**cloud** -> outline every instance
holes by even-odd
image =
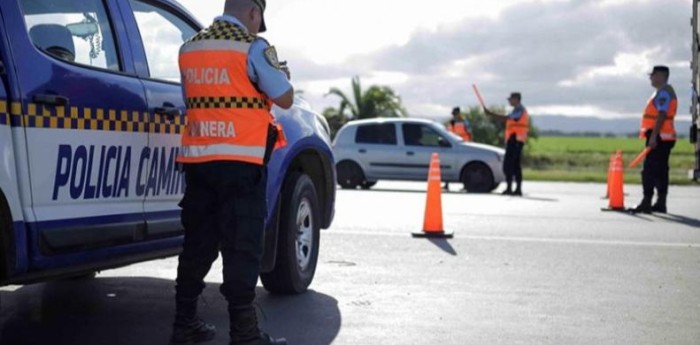
[[[413,115],[446,117],[450,108],[455,105],[476,105],[476,100],[471,93],[471,82],[478,83],[489,103],[504,104],[506,95],[513,90],[523,91],[527,105],[546,113],[576,109],[583,112],[577,115],[614,116],[638,116],[652,91],[645,73],[655,64],[666,64],[672,67],[672,82],[676,87],[681,103],[679,108],[683,113],[688,107],[685,89],[690,77],[689,65],[691,34],[689,23],[691,4],[690,0],[640,1],[601,1],[532,1],[509,7],[496,17],[466,20],[446,28],[417,31],[405,44],[389,46],[368,55],[352,57],[344,67],[330,70],[334,80],[346,72],[347,84],[351,75],[372,76],[377,71],[407,76],[394,86]],[[325,74],[316,70],[312,75]]]

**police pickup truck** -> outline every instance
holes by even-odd
[[[178,254],[183,237],[178,204],[184,192],[183,172],[175,162],[186,117],[177,62],[179,46],[202,27],[183,7],[171,0],[1,0],[0,5],[0,285],[33,283],[61,277],[88,275],[96,271]],[[319,229],[329,227],[335,210],[335,169],[326,122],[298,97],[290,110],[273,109],[289,144],[275,151],[268,165],[268,210],[261,281],[267,290],[280,293],[304,292],[314,277],[319,249]]]

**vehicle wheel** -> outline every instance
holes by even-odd
[[[315,187],[310,177],[302,173],[294,172],[286,179],[282,192],[280,220],[278,232],[277,258],[274,269],[270,272],[261,274],[261,280],[266,290],[272,293],[289,294],[295,294],[305,292],[312,281],[314,276],[318,258],[320,239],[320,209]]]
[[[375,181],[371,182],[369,181],[365,181],[360,184],[361,189],[366,190],[368,190],[375,185],[376,185],[377,182]]]
[[[494,178],[490,168],[484,164],[479,162],[473,163],[466,166],[462,174],[462,180],[465,190],[471,193],[489,193],[494,185]]]
[[[362,184],[365,180],[364,174],[362,170],[358,164],[352,161],[343,161],[337,164],[337,180],[339,185],[344,189],[354,189]]]

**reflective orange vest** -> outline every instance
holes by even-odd
[[[247,71],[247,61],[249,48],[256,37],[248,33],[242,28],[234,24],[223,21],[215,21],[210,27],[201,31],[180,48],[179,61],[187,107],[187,124],[182,137],[182,148],[177,161],[181,163],[198,163],[214,161],[239,161],[262,165],[265,153],[269,128],[274,120],[270,111],[272,103],[265,94],[257,90],[255,86],[249,79]]]
[[[662,124],[659,134],[662,141],[676,141],[676,132],[674,126],[674,120],[677,110],[678,103],[674,89],[670,85],[666,85],[660,90],[654,93],[649,100],[641,121],[640,138],[645,139],[648,131],[654,129],[659,113],[654,101],[658,92],[664,90],[668,92],[671,96],[670,104],[666,118]]]
[[[467,142],[471,142],[472,140],[471,134],[469,132],[467,128],[467,127],[463,121],[455,121],[454,124],[450,124],[449,127],[449,131],[457,135]]]
[[[529,115],[526,109],[523,107],[523,113],[519,120],[515,121],[509,117],[506,123],[505,136],[505,141],[508,141],[512,135],[516,135],[516,139],[517,141],[525,143],[527,140],[529,129]]]

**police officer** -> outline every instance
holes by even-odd
[[[651,84],[656,90],[648,102],[641,121],[640,138],[646,139],[646,147],[651,149],[645,160],[642,172],[643,192],[643,200],[633,211],[640,213],[649,213],[653,212],[666,213],[667,209],[666,203],[669,179],[669,158],[676,141],[676,134],[674,126],[674,119],[676,114],[678,102],[674,89],[668,84],[670,73],[668,66],[655,66],[650,76]],[[657,192],[657,201],[652,206],[652,201],[655,187]]]
[[[522,104],[522,95],[518,92],[513,92],[507,100],[513,108],[512,112],[507,115],[498,114],[484,108],[484,113],[506,123],[504,139],[506,143],[506,152],[503,165],[503,170],[506,176],[507,188],[502,194],[507,195],[522,196],[522,173],[521,162],[522,152],[528,136],[529,128],[529,115],[527,110]],[[514,192],[512,189],[512,183],[514,179],[516,183],[516,188]]]
[[[276,133],[271,108],[273,103],[287,109],[293,105],[294,91],[277,58],[274,48],[256,34],[266,30],[263,14],[266,6],[266,0],[225,0],[224,15],[216,18],[211,25],[194,36],[181,47],[179,61],[189,121],[182,136],[182,149],[177,161],[184,164],[186,185],[181,218],[185,231],[183,250],[179,257],[176,285],[176,314],[171,342],[179,344],[211,340],[216,330],[197,316],[197,301],[205,285],[203,280],[220,251],[223,259],[223,283],[219,289],[228,301],[231,344],[286,344],[285,339],[274,339],[259,330],[255,309],[253,305],[263,248],[264,219],[266,214],[266,164],[275,142]]]
[[[468,119],[464,118],[459,107],[454,107],[452,110],[452,118],[448,126],[448,131],[460,137],[463,141],[468,142],[472,142],[472,136],[470,126]],[[445,190],[449,190],[449,182],[445,182],[443,189]]]
[[[461,138],[465,141],[468,142],[472,141],[472,136],[469,121],[464,118],[459,107],[455,107],[452,111],[452,118],[449,125],[448,130]]]

